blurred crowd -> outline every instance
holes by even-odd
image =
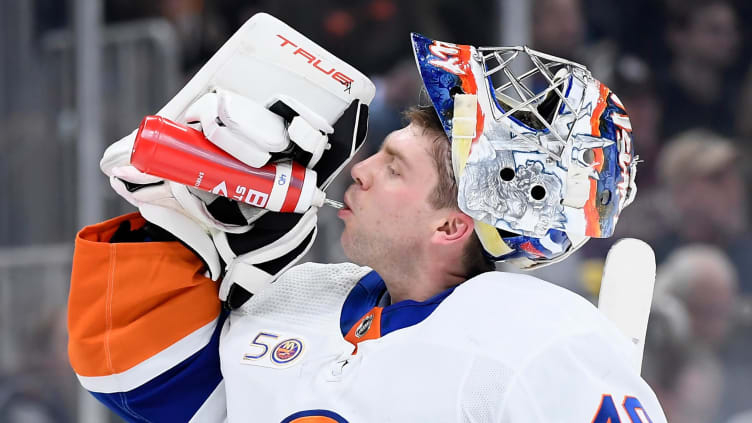
[[[752,237],[748,196],[752,181],[748,167],[752,132],[752,5],[749,0],[635,0],[628,2],[593,0],[531,0],[530,47],[583,63],[619,96],[631,116],[636,151],[639,156],[637,201],[623,213],[613,239],[593,240],[564,264],[566,271],[544,276],[592,299],[596,298],[605,253],[617,238],[634,237],[647,241],[654,249],[659,267],[642,373],[658,395],[671,423],[752,423]],[[270,12],[371,77],[378,87],[372,107],[366,150],[376,150],[386,134],[402,125],[401,110],[420,101],[420,82],[414,64],[408,36],[414,30],[436,39],[479,46],[499,45],[501,18],[498,1],[388,0],[253,1],[249,0],[107,0],[104,11],[107,24],[157,17],[171,22],[179,40],[183,76],[186,81],[247,18],[260,11]],[[70,2],[38,1],[35,10],[39,32],[70,26]],[[332,214],[322,210],[322,217],[333,230],[322,230],[313,259],[343,260],[337,240],[340,226]],[[0,387],[0,421],[9,412]],[[57,411],[51,410],[47,421],[68,421]]]

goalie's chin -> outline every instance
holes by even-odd
[[[340,237],[340,243],[342,247],[345,257],[351,262],[360,265],[364,265],[363,260],[362,253],[358,247],[358,242],[356,242],[348,231],[347,225],[346,225]]]

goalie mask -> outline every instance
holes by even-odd
[[[592,237],[604,238],[611,236],[621,210],[633,201],[636,191],[635,183],[636,162],[631,143],[631,125],[625,109],[615,94],[594,78],[584,66],[523,47],[476,47],[435,41],[418,34],[412,34],[414,54],[426,90],[452,144],[452,162],[458,186],[458,202],[460,209],[476,221],[476,232],[488,256],[494,260],[509,262],[523,269],[553,263],[566,257]]]

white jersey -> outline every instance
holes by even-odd
[[[652,390],[630,367],[630,343],[593,305],[571,292],[527,275],[492,272],[470,279],[452,291],[423,303],[409,301],[374,309],[384,284],[373,271],[350,264],[336,265],[304,264],[287,271],[271,288],[251,300],[227,319],[219,342],[229,421],[290,422],[298,421],[363,422],[602,422],[665,423],[665,417]],[[348,337],[356,340],[357,347],[344,338],[346,315],[361,312]]]
[[[215,282],[203,276],[205,265],[179,243],[104,243],[125,222],[136,228],[145,221],[134,213],[83,229],[77,236],[69,299],[69,357],[82,385],[127,422],[241,422],[282,423],[351,422],[487,422],[660,423],[666,420],[654,395],[630,364],[631,344],[595,307],[571,292],[529,276],[496,272],[483,274],[422,302],[408,300],[389,305],[385,284],[376,272],[350,264],[334,265],[305,264],[292,268],[267,290],[251,298],[242,308],[231,313],[221,310]]]

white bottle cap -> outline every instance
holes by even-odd
[[[325,196],[324,192],[320,190],[316,187],[317,177],[316,172],[306,167],[302,185],[300,196],[294,210],[295,213],[303,213],[309,209],[312,206],[320,207],[324,204]]]
[[[319,189],[315,189],[315,190],[312,196],[311,204],[312,206],[321,207],[324,205],[326,199],[326,195],[323,191]]]

